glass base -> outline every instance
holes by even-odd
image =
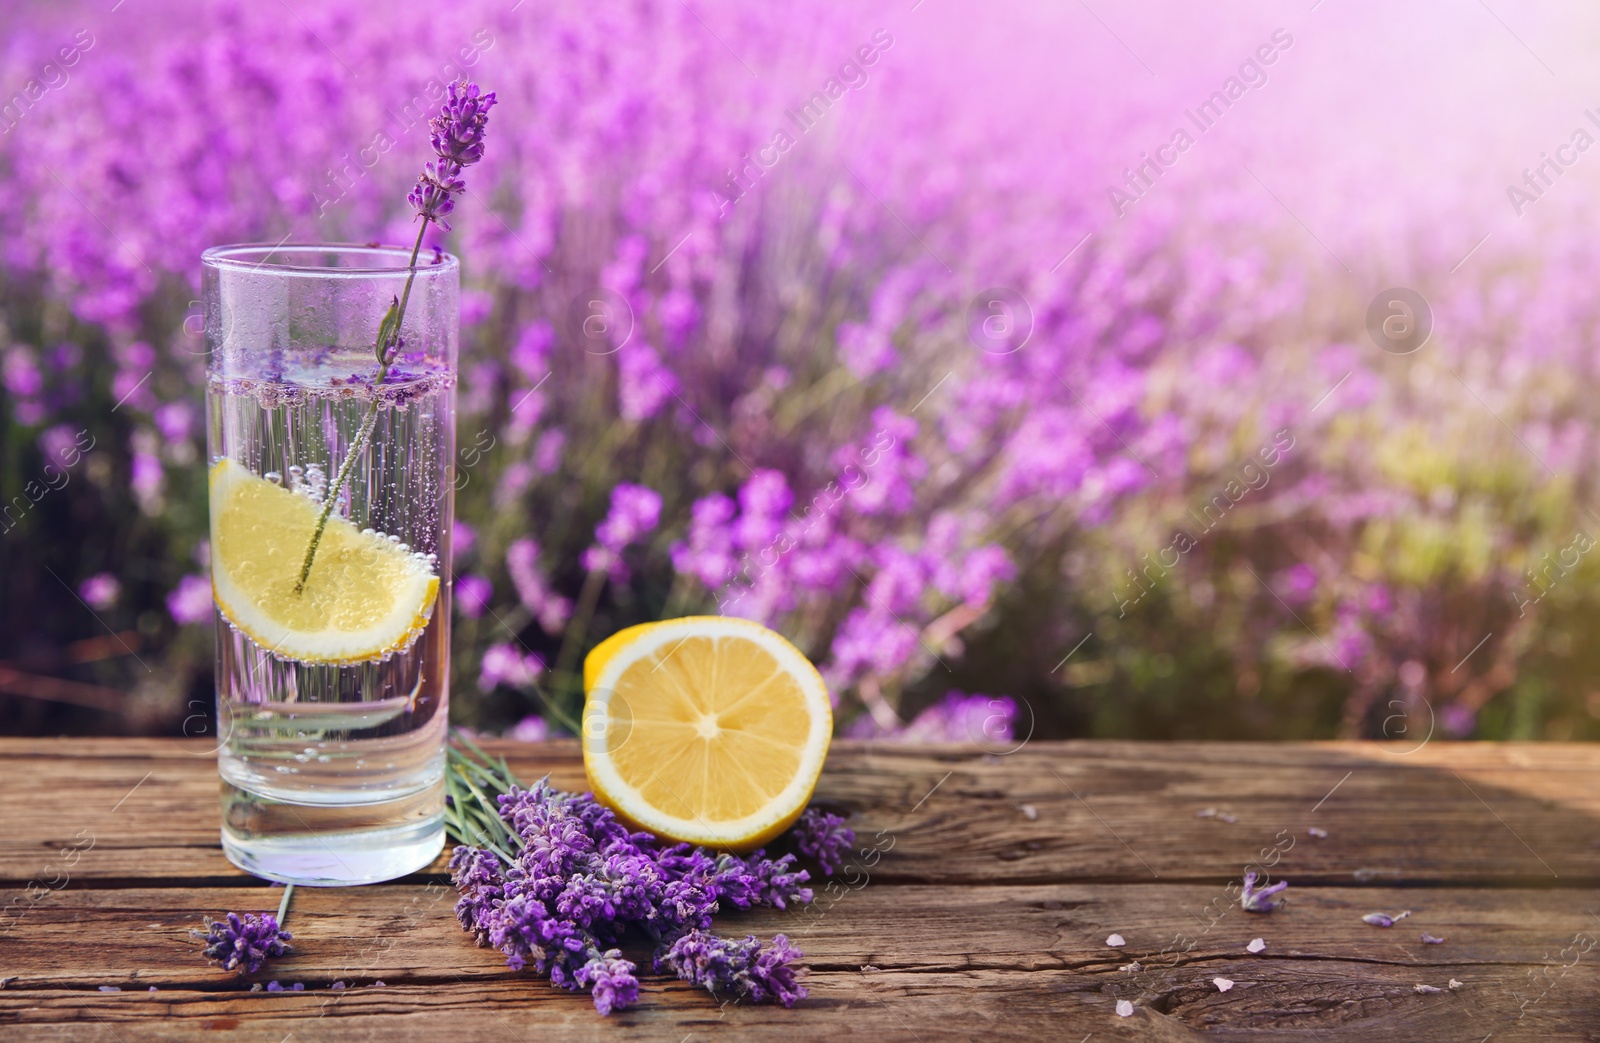
[[[442,852],[445,841],[442,786],[385,802],[339,805],[290,803],[223,783],[222,847],[229,860],[242,870],[269,880],[311,886],[343,886],[376,883],[397,878],[425,869]]]

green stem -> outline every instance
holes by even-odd
[[[375,396],[325,499],[308,546],[295,588],[296,595],[302,593],[310,573],[317,550],[340,491],[348,479],[356,461],[375,427],[380,400]],[[397,342],[415,277],[417,260],[429,220],[423,216],[408,265],[408,275],[393,326],[384,343],[379,344],[378,356],[379,366],[375,387],[383,384],[393,360],[389,355],[391,345]]]
[[[295,885],[291,883],[285,886],[284,893],[278,909],[276,918],[280,929],[283,927],[289,905],[294,891]]]
[[[580,735],[578,722],[561,708],[551,696],[547,695],[536,682],[528,686],[541,706],[545,708],[556,721],[571,732],[575,736]]]
[[[583,695],[581,677],[575,687],[571,680],[578,653],[582,647],[608,573],[603,569],[590,569],[587,574],[571,622],[567,627],[552,678],[553,685],[565,687],[565,691],[569,693],[575,688],[581,701]]]

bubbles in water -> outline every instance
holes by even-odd
[[[328,481],[325,471],[320,464],[313,463],[306,466],[292,465],[288,468],[289,476],[289,486],[292,491],[306,496],[315,502],[322,503],[326,496]]]
[[[282,473],[275,471],[268,471],[263,476],[264,479],[275,485],[281,485],[282,481]]]
[[[314,500],[320,503],[326,499],[328,484],[328,479],[324,470],[318,463],[309,464],[306,470],[306,479],[308,486],[308,494]]]
[[[444,637],[437,608],[430,628],[400,648],[383,649],[372,660],[356,663],[299,662],[268,646],[257,645],[224,616],[217,686],[232,729],[220,755],[226,778],[241,789],[271,791],[273,798],[298,807],[297,795],[346,784],[380,803],[436,778],[437,732],[443,732]],[[451,401],[448,384],[430,383],[427,397],[387,402],[377,416],[368,451],[357,455],[337,497],[331,495],[336,477],[376,395],[369,389],[279,385],[270,401],[256,384],[248,390],[214,383],[210,409],[223,438],[218,453],[273,469],[275,485],[337,507],[331,517],[349,519],[343,533],[366,532],[348,569],[377,568],[392,560],[420,573],[426,548],[447,545],[439,514],[452,486],[445,470]],[[370,368],[370,344],[356,353],[294,374],[312,384],[347,363]],[[288,815],[269,827],[293,832],[303,828]],[[429,426],[419,423],[419,409],[434,413]],[[374,540],[381,537],[392,550],[384,552]]]

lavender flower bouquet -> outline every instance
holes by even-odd
[[[781,933],[765,944],[753,936],[733,941],[710,933],[713,915],[723,908],[788,907],[812,901],[808,871],[796,867],[794,853],[770,859],[763,849],[742,857],[682,844],[664,844],[649,834],[631,832],[589,794],[564,794],[544,779],[523,789],[503,761],[495,763],[471,746],[474,756],[451,750],[449,832],[461,842],[451,858],[452,879],[461,895],[455,913],[479,944],[500,949],[513,969],[531,968],[564,989],[588,989],[601,1015],[633,1004],[638,998],[636,967],[617,947],[628,934],[653,947],[653,969],[689,981],[724,999],[791,1006],[806,996],[799,950]],[[793,830],[797,849],[830,870],[855,839],[842,818],[809,808]]]

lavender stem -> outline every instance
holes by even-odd
[[[356,458],[363,449],[375,425],[380,400],[375,397],[326,496],[308,547],[295,589],[297,595],[302,593],[312,567],[316,552],[339,493],[352,471]],[[429,220],[424,214],[408,265],[408,275],[395,322],[387,342],[381,346],[380,365],[374,387],[382,385],[394,359],[390,356],[391,345],[397,343],[415,277],[417,260]]]

